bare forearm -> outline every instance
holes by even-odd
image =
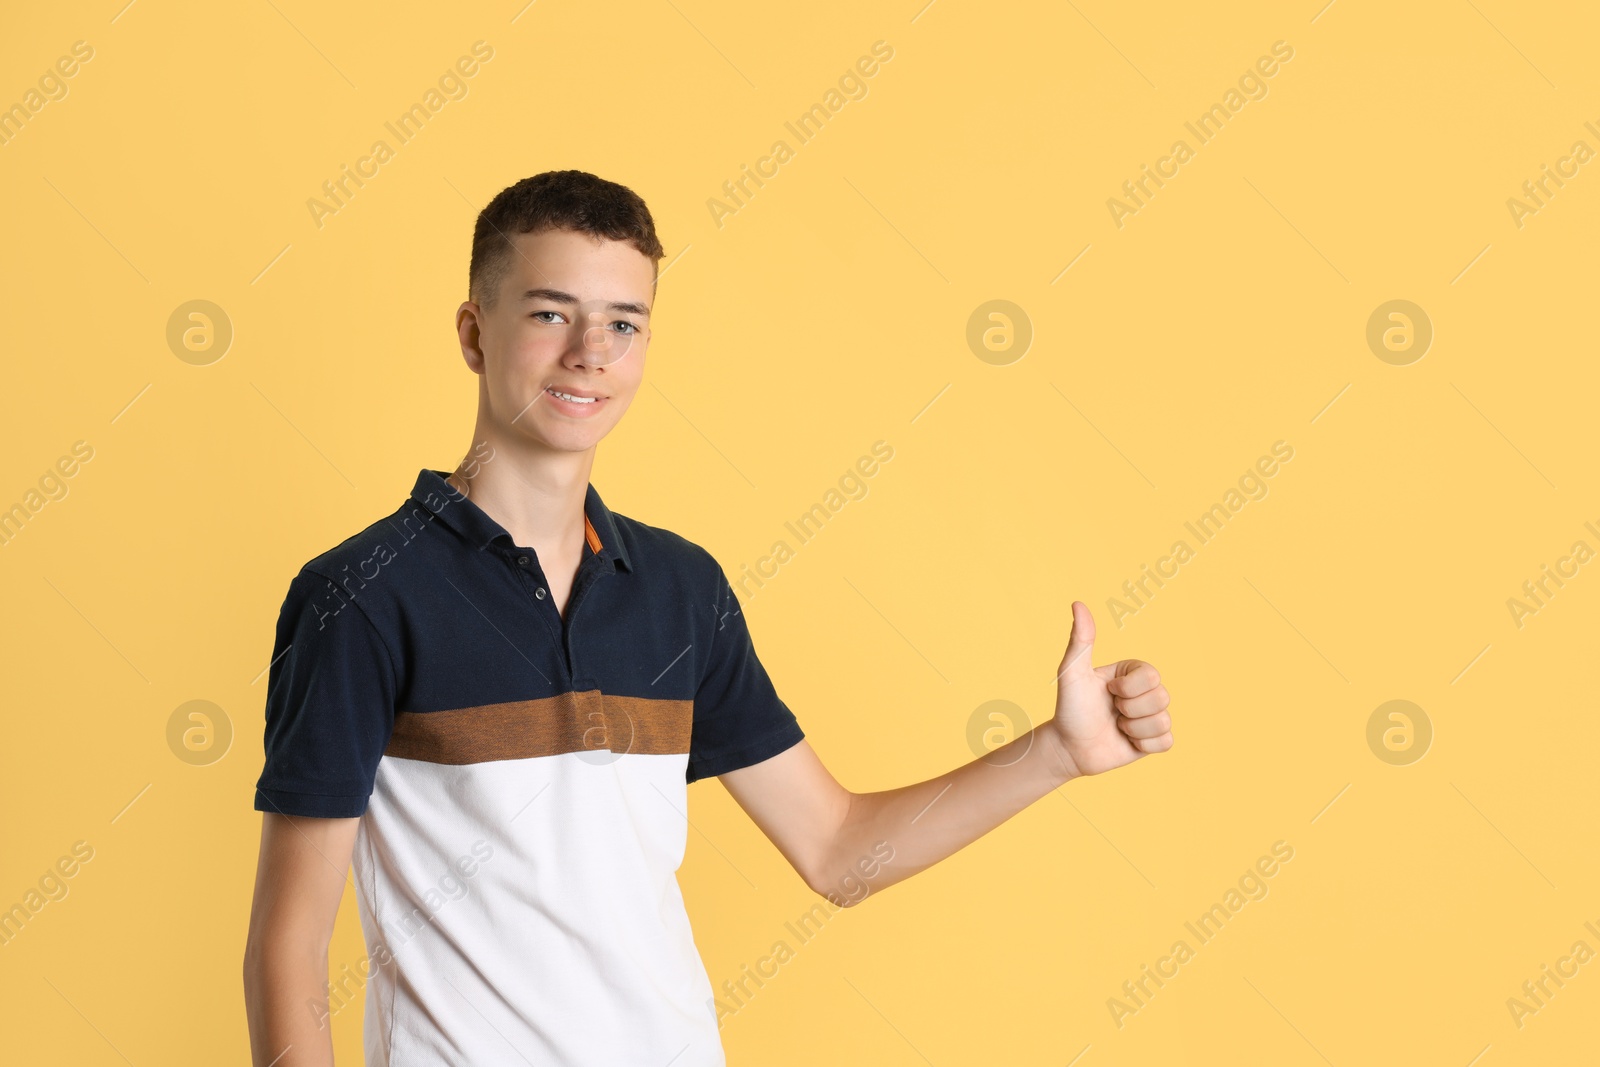
[[[253,1065],[260,1067],[335,1067],[326,993],[327,956],[280,946],[263,952],[247,955],[244,974],[245,996]]]
[[[1039,727],[986,754],[939,777],[891,790],[851,795],[848,810],[831,844],[815,888],[843,907],[922,871],[978,839],[1073,776],[1048,727]]]

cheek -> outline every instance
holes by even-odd
[[[629,351],[623,358],[605,369],[606,376],[611,380],[615,394],[630,396],[637,392],[642,383],[648,348],[648,344]]]
[[[630,379],[625,383],[618,379],[614,379],[611,384],[613,391],[609,405],[611,409],[611,417],[615,419],[620,418],[623,413],[631,407],[638,394],[639,384],[636,380]]]
[[[547,376],[548,369],[559,362],[562,350],[561,345],[548,337],[529,333],[518,336],[501,346],[490,358],[491,378],[513,388],[526,381]]]
[[[567,339],[553,332],[542,332],[535,330],[530,330],[517,337],[511,349],[512,359],[522,365],[541,365],[554,362],[560,359],[565,349]]]
[[[607,425],[614,426],[634,404],[637,398],[640,386],[638,375],[634,374],[625,379],[618,377],[610,378],[611,397],[608,402]]]
[[[618,390],[619,394],[624,396],[631,401],[641,388],[643,377],[643,361],[639,360],[630,368],[629,373],[625,379],[620,380],[626,383]]]

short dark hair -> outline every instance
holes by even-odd
[[[644,200],[628,188],[580,170],[548,171],[523,179],[499,192],[477,216],[470,259],[468,298],[487,310],[493,307],[516,252],[511,239],[517,235],[560,228],[627,243],[652,260],[656,269],[665,252],[657,237],[652,217]]]

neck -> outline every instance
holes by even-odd
[[[584,525],[584,505],[596,449],[579,452],[554,451],[522,440],[510,441],[479,426],[467,457],[449,477],[449,482],[509,532],[517,546],[532,548],[547,560],[575,549],[581,554]]]

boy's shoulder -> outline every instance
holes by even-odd
[[[392,521],[398,513],[391,513],[376,520],[329,548],[308,559],[301,567],[301,571],[308,571],[328,577],[338,577],[349,572],[358,572],[367,561],[379,562],[385,550],[394,551],[398,538]]]
[[[298,569],[293,584],[321,587],[333,583],[349,591],[359,590],[366,592],[387,586],[399,591],[411,578],[429,571],[430,545],[437,547],[437,536],[432,528],[438,521],[437,513],[422,507],[411,497],[398,507],[305,561]]]
[[[687,569],[697,577],[707,570],[720,570],[720,564],[710,552],[698,543],[672,530],[647,523],[608,508],[611,518],[631,562],[654,568]]]

